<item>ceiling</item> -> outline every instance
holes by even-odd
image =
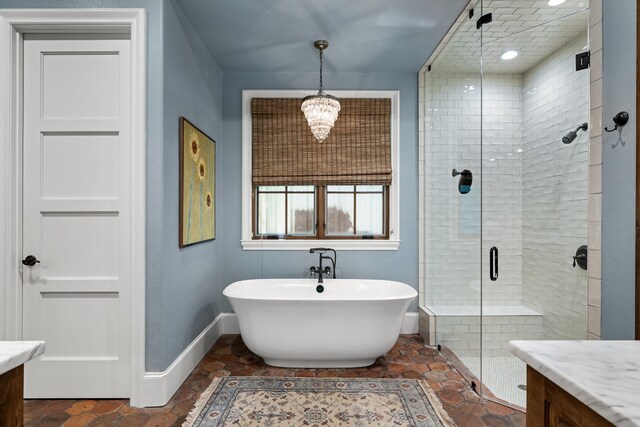
[[[333,0],[175,0],[222,70],[226,72],[318,72],[318,54],[313,45],[314,40],[325,39],[330,42],[324,56],[325,72],[377,73],[418,72],[466,5],[468,0],[361,0],[354,1]]]
[[[588,30],[589,14],[587,0],[567,0],[559,6],[549,6],[548,1],[498,0],[485,0],[482,7],[483,13],[492,13],[494,21],[482,27],[482,50],[481,46],[481,33],[476,27],[476,20],[479,14],[479,6],[475,6],[476,16],[469,20],[467,14],[462,14],[455,24],[449,35],[449,39],[445,46],[430,63],[434,71],[443,72],[480,72],[480,56],[482,52],[482,67],[484,72],[522,73],[530,69],[561,47]],[[509,61],[500,60],[501,54],[509,50],[518,51],[518,57]]]

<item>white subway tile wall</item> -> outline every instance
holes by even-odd
[[[587,189],[589,137],[588,132],[579,131],[576,139],[570,144],[562,144],[561,137],[589,119],[589,70],[575,71],[575,55],[585,50],[588,41],[586,32],[559,49],[535,67],[524,74],[522,175],[523,179],[523,304],[544,315],[544,339],[586,339],[587,309],[587,272],[577,267],[573,267],[573,258],[578,247],[587,244]]]
[[[490,246],[497,246],[504,255],[500,260],[500,278],[489,287],[485,287],[484,302],[488,305],[520,305],[522,297],[522,207],[521,158],[522,124],[522,76],[518,74],[501,74],[485,75],[483,90],[485,118],[481,124],[480,107],[480,74],[427,73],[425,84],[424,209],[424,258],[425,301],[427,306],[478,305],[480,300],[480,266],[484,269],[484,278],[488,277],[487,257]],[[454,168],[458,170],[468,169],[473,173],[474,181],[470,194],[461,195],[457,189],[459,177],[452,177],[451,172]],[[480,189],[482,185],[484,198],[483,225],[486,238],[481,252],[480,241]],[[483,174],[480,173],[481,147],[484,151],[483,156]],[[485,143],[481,146],[481,125],[485,136]]]

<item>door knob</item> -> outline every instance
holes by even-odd
[[[28,255],[25,259],[22,260],[22,264],[26,266],[33,266],[37,263],[40,263],[40,261],[36,259],[36,257],[32,255]]]

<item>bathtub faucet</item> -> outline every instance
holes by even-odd
[[[325,274],[332,273],[332,278],[336,279],[336,272],[335,272],[337,256],[336,251],[330,248],[310,248],[309,253],[319,253],[319,266],[317,267],[314,266],[309,269],[312,274],[318,274],[318,283],[323,283],[323,275]],[[322,263],[323,265],[323,259],[327,259],[331,261],[332,267],[327,267],[323,270]],[[324,255],[329,251],[333,252],[333,257],[329,255]]]

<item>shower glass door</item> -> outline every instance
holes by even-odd
[[[476,19],[465,14],[455,24],[455,30],[425,74],[425,155],[424,183],[425,193],[425,283],[424,304],[434,322],[434,333],[429,339],[441,347],[443,354],[463,372],[471,385],[481,392],[481,295],[481,195],[482,191],[481,166],[481,98],[482,84],[480,62],[481,47],[480,32],[476,28]]]
[[[484,398],[497,398],[522,407],[526,405],[526,365],[509,352],[509,340],[564,339],[586,339],[586,271],[572,266],[577,247],[587,244],[587,192],[588,134],[580,130],[570,144],[563,143],[563,136],[588,120],[589,69],[576,71],[576,54],[588,51],[588,2],[581,0],[567,0],[563,2],[531,2],[529,6],[505,7],[503,1],[483,0],[476,9],[478,17],[492,15],[477,31],[481,40],[482,107],[480,173],[482,177],[481,222],[482,261],[480,278],[482,291],[481,360],[464,361],[470,367],[479,362]]]

